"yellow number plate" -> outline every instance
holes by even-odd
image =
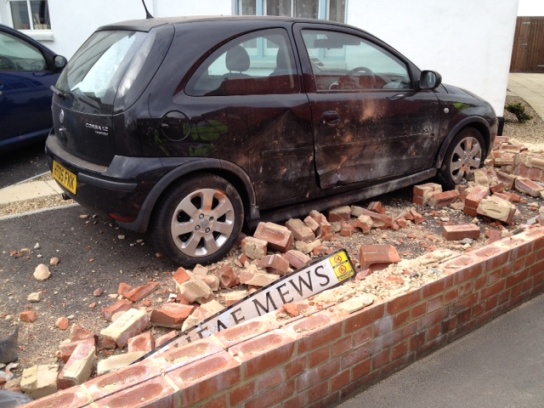
[[[68,170],[56,161],[53,161],[52,174],[55,180],[69,191],[75,195],[77,192],[77,176],[72,172]]]

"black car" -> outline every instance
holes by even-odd
[[[281,220],[364,199],[438,176],[447,188],[461,182],[471,170],[482,166],[496,135],[498,121],[490,104],[465,90],[442,84],[439,73],[420,70],[404,56],[374,36],[353,27],[325,21],[266,17],[151,18],[100,27],[75,54],[58,80],[53,99],[54,134],[47,139],[46,146],[53,176],[70,196],[86,207],[105,211],[124,228],[142,232],[150,230],[157,249],[186,268],[219,260],[229,251],[244,225],[251,229],[260,220]]]
[[[51,108],[52,93],[50,87],[55,84],[62,69],[66,64],[66,59],[21,32],[0,24],[0,153],[15,149],[33,143],[45,140],[52,127]]]

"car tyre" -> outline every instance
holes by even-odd
[[[473,171],[483,166],[485,158],[484,153],[485,149],[484,140],[480,132],[476,128],[469,127],[460,131],[453,139],[447,151],[441,168],[438,175],[441,183],[447,189],[453,189],[457,185],[467,181]]]
[[[244,207],[238,191],[226,180],[218,176],[210,174],[204,174],[193,178],[169,190],[159,204],[152,224],[152,237],[155,248],[176,263],[190,269],[199,263],[203,265],[219,261],[228,253],[241,232],[244,216]]]

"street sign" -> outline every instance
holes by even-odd
[[[354,268],[346,251],[343,249],[285,276],[225,309],[188,330],[180,334],[162,347],[147,354],[137,361],[165,352],[171,348],[186,344],[204,338],[248,320],[255,318],[279,309],[285,304],[302,300],[338,285],[354,276]]]

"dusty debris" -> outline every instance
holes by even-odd
[[[232,256],[215,265],[197,266],[192,271],[181,268],[168,274],[167,278],[134,287],[122,282],[117,292],[104,297],[100,287],[90,293],[98,303],[96,319],[100,320],[101,330],[87,330],[84,324],[72,323],[66,343],[59,344],[55,362],[55,376],[64,379],[61,384],[75,384],[89,378],[89,364],[100,374],[127,365],[150,350],[159,347],[184,329],[194,326],[207,317],[243,299],[258,288],[271,283],[307,265],[312,259],[329,254],[340,248],[346,248],[356,268],[357,278],[305,301],[284,305],[277,315],[286,319],[334,305],[349,314],[372,302],[393,297],[438,279],[443,274],[440,264],[465,252],[507,236],[516,228],[525,228],[524,224],[544,223],[544,208],[542,204],[542,154],[532,153],[505,138],[498,138],[496,147],[500,152],[492,157],[469,184],[444,192],[439,184],[431,183],[414,186],[410,203],[397,206],[380,201],[372,201],[366,206],[356,205],[339,207],[325,214],[313,210],[305,219],[289,220],[284,225],[262,222],[252,236],[246,236]],[[19,319],[29,325],[36,324],[37,312],[29,309],[20,313]],[[31,248],[11,251],[10,256],[25,259],[32,254]],[[35,365],[32,370],[52,376],[53,365]],[[64,370],[71,358],[70,366],[84,367],[84,372]],[[531,217],[519,218],[520,210],[534,213]],[[66,327],[65,320],[58,316],[57,327]],[[372,253],[380,255],[380,259],[366,259]],[[85,216],[83,220],[90,222],[91,216]],[[47,289],[48,281],[44,281],[46,295]],[[80,352],[75,351],[81,343]]]

